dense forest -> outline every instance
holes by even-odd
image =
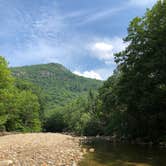
[[[166,140],[166,50],[166,1],[159,1],[152,9],[147,11],[143,17],[137,17],[132,20],[128,28],[128,34],[124,41],[129,44],[124,51],[114,55],[117,66],[112,76],[102,84],[100,81],[89,81],[80,77],[78,78],[60,65],[61,70],[56,70],[56,75],[55,79],[48,79],[48,75],[52,74],[55,64],[48,64],[49,72],[45,72],[42,65],[37,66],[38,70],[42,68],[40,79],[34,71],[34,66],[19,68],[12,68],[13,77],[5,61],[1,56],[0,61],[0,126],[1,130],[14,131],[42,131],[60,132],[65,131],[72,132],[83,135],[107,135],[116,137],[117,139],[136,140],[157,143]],[[57,86],[54,85],[55,81],[59,76],[61,81],[57,81]],[[45,115],[45,109],[51,113]]]
[[[46,112],[50,112],[51,109],[59,107],[63,107],[77,97],[86,95],[89,90],[96,90],[102,85],[102,81],[81,77],[74,74],[70,71],[60,64],[54,63],[49,63],[51,64],[35,65],[20,67],[15,67],[11,68],[12,73],[16,78],[30,82],[39,87],[42,89],[45,96],[45,109],[49,111]]]
[[[1,81],[3,85],[1,89],[2,93],[1,98],[2,109],[1,114],[1,130],[14,131],[23,131],[27,132],[32,131],[45,131],[48,127],[50,122],[50,118],[59,110],[65,109],[66,104],[67,105],[79,97],[86,98],[90,90],[91,91],[95,91],[102,85],[102,81],[81,77],[74,74],[60,64],[55,64],[53,63],[49,64],[28,66],[15,68],[8,68],[8,65],[6,61],[2,56],[1,59]],[[62,122],[58,121],[59,123],[57,127],[57,131]],[[3,97],[3,93],[7,93],[6,95],[7,96]],[[57,114],[57,119],[59,116]]]
[[[42,109],[42,103],[40,106],[39,94],[40,94],[37,88],[35,88],[29,83],[22,82],[20,81],[17,85],[10,71],[7,66],[7,63],[4,58],[0,57],[0,130],[15,131],[22,131],[26,132],[35,131],[41,131],[41,119],[42,112],[40,112]]]

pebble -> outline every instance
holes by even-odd
[[[81,154],[81,146],[80,148],[78,139],[69,139],[73,137],[71,136],[67,136],[62,134],[44,133],[32,133],[30,134],[26,134],[10,135],[5,137],[0,137],[0,147],[1,145],[0,155],[1,157],[0,166],[25,166],[28,162],[31,166],[35,165],[36,166],[64,166],[62,165],[67,166],[67,165],[72,166],[76,166],[76,165],[80,160],[82,155]],[[71,163],[71,158],[73,159]],[[13,160],[8,160],[8,159],[12,159]]]
[[[87,153],[87,149],[85,148],[82,149],[83,154],[86,154]]]
[[[0,166],[10,166],[14,163],[13,162],[12,160],[3,160],[1,161],[0,162]]]
[[[94,148],[90,148],[89,151],[90,152],[92,153],[96,151],[95,150]]]

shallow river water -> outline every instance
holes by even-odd
[[[166,148],[153,147],[147,146],[136,145],[118,144],[113,144],[107,141],[101,140],[93,140],[92,142],[86,143],[85,147],[94,148],[95,148],[95,152],[93,153],[88,153],[86,154],[84,159],[80,164],[80,166],[166,166]]]

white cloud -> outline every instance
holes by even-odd
[[[114,70],[116,66],[116,64],[112,65],[106,66],[102,68],[100,68],[95,70],[95,72],[99,74],[102,78],[104,80],[108,79],[108,77],[110,77],[113,73]]]
[[[112,75],[114,70],[116,66],[116,64],[112,64],[114,65],[111,65],[103,67],[89,71],[87,71],[81,72],[77,70],[73,72],[74,74],[85,77],[90,78],[101,80],[105,80]]]
[[[129,0],[131,5],[143,7],[150,7],[154,5],[157,1],[158,0]]]
[[[82,72],[82,73],[78,71],[74,71],[73,73],[77,75],[89,78],[100,80],[102,80],[102,77],[100,76],[101,75],[96,72],[92,70],[90,71],[86,71]]]
[[[113,45],[111,43],[101,42],[95,42],[97,43],[93,43],[91,46],[91,49],[94,54],[94,56],[101,60],[109,60],[113,58]]]
[[[123,42],[122,38],[116,37],[110,40],[106,39],[108,40],[102,40],[92,43],[89,45],[89,49],[91,50],[92,56],[93,56],[99,59],[99,60],[103,60],[106,64],[109,64],[114,62],[114,53],[117,53],[125,49],[125,48],[128,44]]]
[[[113,47],[112,45],[107,43],[101,42],[97,43],[95,43],[93,49],[96,49],[102,51],[112,51]]]

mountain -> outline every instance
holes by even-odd
[[[81,77],[74,74],[69,70],[60,64],[54,63],[51,63],[47,64],[33,65],[29,66],[17,67],[10,68],[14,76],[20,79],[22,79],[31,82],[36,85],[41,87],[46,95],[46,108],[49,109],[55,108],[61,106],[63,106],[70,102],[74,99],[80,96],[87,94],[88,91],[89,93],[89,90],[96,90],[102,85],[102,81],[97,80],[88,78]]]

